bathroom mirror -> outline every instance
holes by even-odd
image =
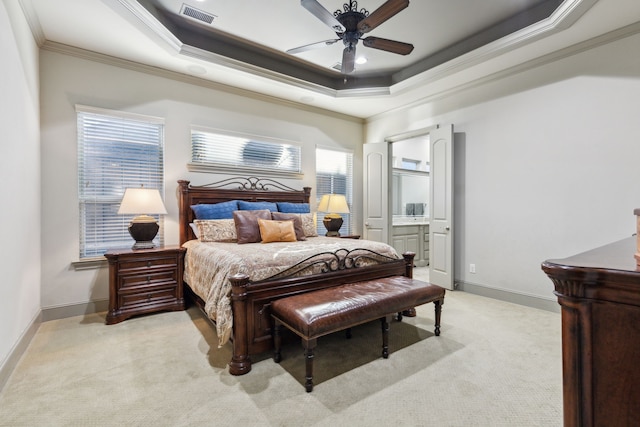
[[[392,213],[395,219],[399,217],[421,217],[429,215],[428,210],[429,190],[430,186],[429,179],[430,166],[429,159],[429,135],[421,135],[416,137],[394,142],[392,146],[392,164],[393,168],[391,193]]]
[[[392,212],[394,216],[429,216],[427,202],[429,199],[429,174],[425,172],[411,171],[394,168],[392,178]]]

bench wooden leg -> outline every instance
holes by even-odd
[[[382,349],[382,357],[386,359],[389,355],[388,341],[389,333],[389,323],[391,319],[391,316],[386,316],[381,318],[380,317],[381,325],[383,342]]]
[[[434,332],[436,336],[440,336],[440,326],[441,314],[442,306],[444,302],[443,298],[442,300],[438,300],[434,301],[435,309],[435,328]]]
[[[416,317],[417,315],[417,313],[415,307],[412,307],[412,308],[402,311],[402,315],[406,317]]]
[[[307,392],[311,392],[313,389],[313,369],[314,349],[316,345],[317,341],[316,339],[307,340],[303,338],[303,344],[305,351],[305,364],[306,368],[305,387]]]
[[[273,358],[276,363],[279,363],[281,360],[281,337],[282,325],[280,321],[274,318],[274,353]]]

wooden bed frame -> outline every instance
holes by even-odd
[[[343,259],[333,268],[328,268],[325,273],[296,277],[286,277],[272,278],[256,282],[247,281],[245,276],[233,277],[231,295],[233,318],[233,331],[232,335],[233,353],[229,366],[229,372],[233,375],[247,374],[251,369],[250,355],[269,351],[273,348],[272,329],[273,324],[270,314],[270,303],[282,297],[343,284],[396,275],[413,276],[413,253],[404,254],[404,259],[392,260],[388,259],[379,264],[361,267],[353,260]],[[234,200],[309,203],[311,188],[307,187],[297,190],[272,180],[251,177],[247,178],[232,178],[202,186],[191,186],[189,181],[179,180],[179,222],[180,244],[196,238],[190,225],[195,218],[191,206],[197,204],[208,204]],[[185,286],[185,293],[203,310],[204,302],[192,292],[189,286]]]

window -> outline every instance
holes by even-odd
[[[194,128],[191,133],[192,151],[192,161],[188,168],[193,171],[205,171],[225,169],[231,169],[235,172],[240,171],[245,171],[276,174],[281,175],[299,175],[301,171],[301,147],[293,143],[264,137],[255,137],[229,133],[220,133]]]
[[[141,186],[157,189],[164,195],[163,158],[164,122],[160,119],[87,107],[77,106],[78,160],[78,185],[80,224],[80,234],[79,257],[83,259],[101,256],[109,249],[132,246],[133,241],[128,232],[128,224],[134,215],[121,215],[117,213],[125,189],[131,187],[137,188]],[[156,216],[161,228],[156,239],[157,244],[162,244],[163,228],[162,217]]]
[[[413,170],[418,170],[419,168],[420,160],[418,160],[403,158],[402,160],[401,167],[402,169]]]
[[[348,152],[317,148],[316,151],[316,190],[317,204],[323,194],[342,194],[346,197],[350,210],[352,210],[353,176],[353,154]],[[342,215],[344,222],[341,228],[341,234],[352,234],[350,217],[351,213]],[[320,213],[317,222],[318,235],[324,235],[326,230],[322,222],[321,214]]]

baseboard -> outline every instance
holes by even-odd
[[[68,305],[45,308],[42,309],[42,322],[53,320],[89,314],[107,311],[109,302],[107,298],[103,300],[89,301],[90,302]]]
[[[24,332],[7,356],[0,367],[0,391],[3,389],[17,365],[19,361],[25,352],[36,333],[42,321],[42,312],[39,311]]]
[[[0,367],[0,391],[3,389],[14,369],[35,335],[41,323],[48,321],[88,314],[103,312],[108,310],[108,299],[103,300],[93,301],[85,303],[46,308],[40,310],[23,334]]]
[[[555,298],[551,297],[547,299],[536,296],[519,293],[515,292],[462,281],[456,281],[456,289],[478,295],[513,303],[553,312],[560,313],[560,306]]]

